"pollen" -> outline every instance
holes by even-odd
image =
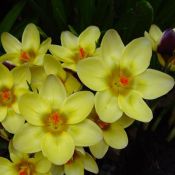
[[[19,174],[20,175],[28,175],[27,171],[26,170],[25,168],[24,170],[20,171]]]
[[[127,86],[129,82],[129,81],[128,77],[124,76],[120,76],[119,80],[121,85],[123,86]]]
[[[0,91],[0,104],[9,106],[13,103],[15,99],[13,94],[12,94],[11,90],[7,89],[3,89],[5,90]]]
[[[85,52],[83,48],[80,48],[79,50],[79,54],[81,59],[85,57]]]
[[[27,52],[23,51],[22,51],[20,56],[20,60],[24,62],[28,62],[30,60],[30,56]]]
[[[31,162],[24,160],[20,162],[18,163],[20,164],[17,164],[18,175],[34,175],[36,173],[35,170],[35,165]]]
[[[51,122],[55,125],[57,125],[59,123],[60,119],[60,117],[58,113],[56,112],[55,112],[52,114],[51,115],[49,118],[50,122]]]
[[[6,101],[10,99],[11,95],[11,91],[9,90],[5,90],[1,92],[1,97],[3,101]]]

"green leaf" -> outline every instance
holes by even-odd
[[[16,4],[13,7],[7,14],[4,18],[0,24],[0,33],[5,32],[3,31],[8,31],[6,32],[10,31],[10,30],[14,24],[17,18],[20,14],[24,7],[26,3],[26,0],[22,0],[20,1]]]
[[[78,34],[74,28],[70,25],[68,25],[69,30],[75,35],[78,36]]]
[[[125,43],[127,43],[133,39],[137,37],[143,36],[145,30],[148,30],[153,20],[153,9],[150,3],[146,1],[142,0],[144,1],[139,1],[134,4],[133,3],[133,7],[127,8],[125,13],[124,11],[123,14],[116,25],[120,30],[121,35],[122,33],[122,38],[124,39]]]
[[[78,13],[80,29],[81,31],[87,27],[87,26],[92,25],[92,20],[94,16],[95,6],[95,1],[93,0],[76,0],[76,5]]]
[[[105,1],[107,0],[97,0],[96,6],[95,13],[93,17],[93,22],[100,27],[101,30],[106,30],[112,27],[116,11],[115,10],[115,5],[117,5],[113,2],[116,2],[112,0]],[[118,1],[117,4],[120,3],[120,1]]]
[[[155,15],[155,22],[160,25],[161,28],[164,29],[172,27],[174,27],[175,21],[174,19],[175,15],[175,11],[174,9],[175,5],[175,1],[173,0],[165,0],[167,1],[162,1],[162,2],[158,10],[157,9],[157,13]]]
[[[61,21],[64,25],[67,23],[67,17],[65,11],[63,0],[51,0],[53,15],[55,19],[55,20],[59,26],[60,24]]]

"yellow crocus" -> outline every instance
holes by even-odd
[[[100,36],[100,31],[98,27],[94,26],[90,26],[84,30],[79,36],[79,37],[76,36],[72,33],[68,31],[65,31],[61,33],[61,46],[59,45],[51,45],[49,50],[54,56],[58,57],[59,60],[63,62],[63,67],[76,71],[76,66],[79,61],[85,58],[90,57],[94,55],[96,51],[96,43],[98,40]]]
[[[93,90],[98,91],[95,96],[95,107],[98,114],[101,120],[105,122],[111,123],[117,120],[122,116],[123,112],[128,116],[136,120],[144,122],[149,122],[152,118],[152,112],[151,110],[144,101],[143,98],[148,100],[157,98],[165,94],[173,88],[174,84],[174,79],[170,76],[166,74],[156,70],[148,69],[152,53],[151,45],[148,39],[143,37],[135,39],[125,46],[124,45],[116,30],[111,29],[107,31],[102,40],[101,47],[102,57],[96,57],[88,58],[79,62],[77,68],[77,72],[80,79],[86,86]]]
[[[95,161],[91,155],[86,152],[85,152],[83,148],[77,147],[79,148],[76,148],[72,157],[67,163],[61,166],[53,166],[51,170],[52,175],[64,175],[62,174],[69,175],[74,175],[72,174],[80,175],[84,175],[84,170],[86,170],[95,174],[99,173],[98,172],[98,167]]]
[[[157,51],[157,48],[163,35],[163,33],[159,27],[157,25],[153,24],[152,24],[149,30],[149,32],[145,31],[144,34],[144,35],[148,40],[149,38],[149,40],[151,43],[153,51]]]
[[[75,78],[71,72],[66,71],[62,68],[61,64],[54,56],[50,55],[46,54],[48,55],[45,55],[44,60],[43,66],[44,66],[45,71],[47,75],[52,74],[53,74],[60,78],[60,79],[64,85],[67,93],[69,95],[80,90],[82,87],[81,83]]]
[[[2,33],[1,38],[2,45],[6,53],[0,57],[0,61],[9,61],[17,66],[25,64],[36,65],[41,65],[43,62],[43,58],[49,47],[51,43],[51,38],[49,38],[44,41],[40,44],[40,36],[39,32],[37,28],[34,24],[30,23],[25,28],[22,37],[22,42],[21,42],[16,38],[10,34],[6,32]]]
[[[38,94],[32,93],[26,94],[20,98],[19,104],[19,108],[21,113],[28,122],[14,135],[13,141],[15,148],[23,152],[28,153],[34,153],[42,150],[44,156],[46,156],[53,164],[61,165],[67,162],[72,156],[74,152],[75,146],[89,146],[94,144],[98,142],[102,139],[102,133],[99,127],[93,122],[86,118],[91,111],[94,105],[94,96],[91,92],[87,91],[83,91],[77,92],[67,97],[65,88],[60,79],[53,75],[49,75],[45,81],[42,88]]]
[[[106,153],[107,152],[109,147],[111,147],[115,149],[122,149],[126,147],[128,143],[128,139],[127,134],[125,130],[125,128],[129,127],[134,121],[134,120],[130,118],[125,115],[123,115],[120,119],[113,123],[108,123],[101,121],[97,114],[95,113],[94,112],[91,116],[91,119],[100,127],[103,132],[103,139],[98,143],[89,147],[91,152],[94,156],[95,157],[99,159],[103,158]]]
[[[166,29],[163,33],[160,28],[154,24],[150,26],[149,33],[145,31],[144,36],[149,39],[152,45],[152,49],[157,53],[158,59],[160,63],[163,67],[169,68],[169,70],[174,71],[175,71],[175,58],[174,54],[175,46],[175,30],[173,29]]]
[[[0,121],[6,130],[11,133],[15,133],[24,123],[24,118],[20,115],[18,107],[18,101],[20,97],[28,91],[27,80],[29,83],[31,79],[31,75],[28,67],[26,66],[17,67],[10,71],[2,64],[0,64]]]
[[[0,174],[2,174],[7,175],[5,174],[12,175],[49,175],[50,173],[51,163],[43,156],[41,152],[37,153],[32,157],[30,155],[22,153],[13,148],[12,143],[9,144],[9,149],[10,157],[11,161],[3,157],[0,157]]]

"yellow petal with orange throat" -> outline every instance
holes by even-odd
[[[60,133],[62,134],[57,135],[53,135],[49,133],[47,133],[44,137],[42,141],[42,151],[44,155],[45,156],[53,163],[57,165],[61,165],[66,163],[72,156],[74,152],[75,147],[74,142],[72,138],[68,133],[64,132]]]

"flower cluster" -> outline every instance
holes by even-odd
[[[87,28],[78,36],[68,31],[61,32],[61,45],[51,44],[51,37],[40,43],[40,34],[37,28],[34,24],[28,24],[23,33],[21,42],[9,33],[3,33],[1,37],[2,45],[6,53],[0,57],[0,121],[5,131],[11,134],[9,145],[9,152],[12,163],[7,158],[0,157],[0,174],[17,175],[71,175],[75,174],[79,175],[83,175],[85,170],[98,174],[98,167],[95,161],[95,158],[99,159],[104,157],[109,147],[117,149],[122,149],[126,147],[128,143],[128,138],[125,129],[131,125],[135,120],[143,122],[150,122],[153,116],[151,109],[143,99],[149,100],[157,98],[169,92],[174,87],[174,79],[169,75],[159,71],[148,68],[149,67],[152,54],[152,45],[154,50],[157,48],[151,39],[151,34],[145,33],[146,36],[135,39],[125,46],[116,30],[111,29],[107,31],[103,37],[99,47],[96,46],[100,36],[100,29],[94,25]]]

